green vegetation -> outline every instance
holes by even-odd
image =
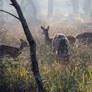
[[[44,87],[46,88],[47,92],[92,92],[92,49],[88,48],[86,46],[78,47],[80,48],[74,47],[72,50],[70,58],[70,62],[67,64],[63,63],[63,64],[58,63],[54,57],[53,59],[53,54],[49,47],[43,44],[39,44],[37,47],[37,52],[39,63],[39,65],[41,76],[43,80]],[[17,61],[12,60],[11,58],[7,57],[0,61],[0,92],[37,92],[37,87],[33,74],[31,70],[31,62],[25,62],[28,60],[25,60],[25,56],[28,56],[26,55],[22,55],[26,53],[24,51]],[[20,59],[21,58],[23,59]]]

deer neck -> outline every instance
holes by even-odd
[[[25,47],[21,44],[19,48],[19,51],[23,50],[24,48]]]
[[[51,40],[48,33],[45,35],[45,39],[46,43],[49,43]]]

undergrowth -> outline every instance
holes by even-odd
[[[67,64],[58,63],[56,59],[55,59],[51,50],[48,46],[44,46],[45,45],[41,46],[37,46],[37,52],[39,67],[41,75],[43,82],[43,84],[47,92],[92,92],[92,50],[85,47],[75,48],[77,47],[73,48],[73,49],[71,53],[70,60]],[[24,61],[22,56],[22,60],[18,59],[19,60],[15,61],[8,57],[9,58],[7,58],[3,60],[1,58],[0,65],[0,92],[38,92],[37,89],[37,85],[34,78],[33,74],[31,70],[31,63],[30,61],[26,63],[24,58]]]

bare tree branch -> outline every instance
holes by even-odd
[[[30,58],[32,62],[32,70],[36,80],[36,84],[37,82],[39,92],[45,92],[45,88],[44,90],[43,85],[41,77],[39,71],[38,63],[36,55],[36,43],[33,37],[32,36],[31,32],[30,31],[27,23],[25,18],[24,17],[24,16],[20,7],[18,3],[17,4],[17,0],[9,0],[13,3],[12,4],[16,10],[19,17],[21,23],[24,30],[25,35],[29,43],[30,47],[30,55],[31,57]]]
[[[19,20],[20,20],[18,17],[9,12],[4,10],[0,10],[0,11],[8,14]]]

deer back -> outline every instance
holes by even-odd
[[[57,34],[56,35],[53,39],[52,41],[52,45],[53,51],[57,51],[59,55],[60,54],[68,53],[69,46],[69,42],[67,38],[64,34],[59,34],[61,33]]]
[[[74,45],[76,41],[76,38],[74,36],[70,35],[68,35],[67,38],[69,41],[70,45]]]
[[[87,45],[92,43],[92,32],[83,32],[85,33],[78,34],[76,37],[80,43],[83,43]]]

